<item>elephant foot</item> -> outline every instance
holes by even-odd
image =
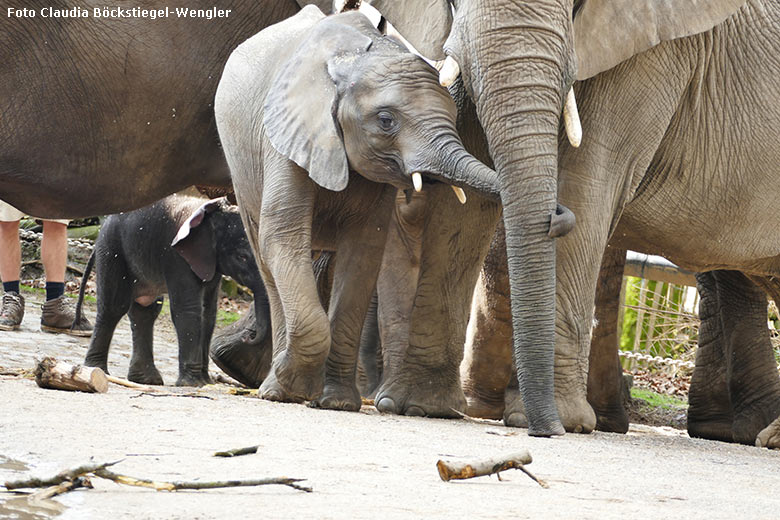
[[[595,430],[618,433],[627,433],[629,426],[629,420],[627,411],[621,404],[620,406],[607,408],[594,409],[596,420]]]
[[[735,442],[751,445],[755,445],[760,434],[770,427],[770,431],[766,433],[771,437],[772,429],[772,425],[778,422],[777,418],[780,417],[780,397],[772,394],[752,404],[749,408],[742,410],[736,407],[732,426],[733,438]],[[777,429],[773,435],[777,435]]]
[[[96,358],[88,356],[87,357],[84,362],[84,366],[91,367],[100,368],[107,376],[109,373],[107,366],[107,360],[102,357]]]
[[[176,382],[176,386],[193,386],[198,387],[214,383],[209,376],[201,373],[196,374],[180,373],[178,378]],[[162,381],[162,378],[159,379]]]
[[[272,369],[261,385],[258,394],[263,399],[275,401],[300,403],[309,400],[313,400],[322,394],[324,378],[324,363],[314,364],[295,363],[285,351],[276,360]]]
[[[354,384],[342,383],[327,383],[324,388],[322,395],[309,403],[309,407],[348,411],[359,411],[362,405],[362,400],[359,392],[357,388]]]
[[[472,392],[466,393],[466,414],[471,417],[499,420],[503,419],[504,407],[503,395],[500,400],[492,399],[477,395]]]
[[[733,442],[732,421],[731,415],[714,414],[710,414],[699,412],[689,407],[687,422],[687,430],[690,437],[727,442]]]
[[[441,377],[435,378],[424,378],[416,381],[404,380],[386,381],[377,392],[375,400],[375,406],[380,412],[400,415],[433,417],[442,418],[461,418],[466,408],[466,400],[457,377],[451,384],[441,384]]]
[[[764,447],[772,449],[780,449],[780,417],[779,417],[760,432],[756,438],[755,446],[759,447]]]
[[[142,369],[135,368],[131,366],[127,376],[128,380],[137,383],[147,385],[164,385],[163,379],[156,367],[152,365],[153,366]],[[196,385],[179,385],[182,386],[198,386]]]
[[[590,433],[596,428],[596,416],[593,410],[584,397],[570,397],[565,400],[556,396],[556,404],[561,423],[566,432],[581,433]],[[528,428],[528,421],[525,413],[521,395],[517,389],[507,389],[505,396],[505,408],[503,416],[505,425],[511,427]]]

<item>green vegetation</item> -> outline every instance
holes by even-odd
[[[657,393],[651,390],[642,388],[631,388],[631,395],[632,399],[640,399],[644,401],[650,406],[662,408],[667,410],[676,409],[683,409],[688,407],[687,402],[673,396]]]
[[[236,312],[221,310],[220,308],[217,312],[217,327],[223,327],[233,323],[240,318],[240,314]]]
[[[21,293],[34,294],[45,296],[46,293],[45,289],[29,286],[30,285],[20,284]],[[90,303],[96,303],[96,298],[88,294],[85,294],[84,301]],[[77,293],[68,293],[71,297],[77,298]]]

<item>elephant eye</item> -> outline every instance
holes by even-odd
[[[392,115],[389,112],[383,111],[378,113],[378,119],[380,128],[385,131],[392,131],[395,125],[395,121]]]

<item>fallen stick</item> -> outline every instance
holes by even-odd
[[[58,484],[33,493],[27,497],[28,502],[33,503],[51,498],[55,496],[60,495],[79,488],[92,488],[91,483],[87,477],[78,477],[71,481],[65,481]]]
[[[132,382],[126,379],[121,378],[106,374],[106,377],[109,382],[125,387],[149,392],[153,392],[157,391],[157,389],[147,386]]]
[[[193,393],[160,393],[146,392],[142,392],[139,394],[129,398],[138,398],[143,396],[158,397],[181,397],[198,398],[212,400],[216,400],[210,396]],[[155,392],[156,392],[156,389],[151,389]]]
[[[7,481],[4,485],[6,489],[11,490],[22,488],[36,488],[54,486],[66,481],[72,481],[81,476],[90,473],[101,470],[118,463],[119,461],[114,462],[85,464],[81,466],[63,471],[52,477],[44,479],[39,478],[35,478],[13,481]]]
[[[532,458],[527,449],[523,451],[504,457],[468,463],[456,461],[451,461],[439,460],[437,463],[437,469],[442,480],[447,481],[455,479],[466,479],[494,474],[498,474],[502,471],[510,469],[520,469],[531,476],[523,466],[532,462]],[[540,480],[532,476],[533,479],[545,487]]]
[[[108,390],[108,381],[105,374],[99,367],[86,367],[79,365],[72,365],[58,361],[52,357],[46,357],[37,364],[34,372],[37,385],[42,388],[103,393]]]
[[[117,474],[105,469],[101,469],[94,472],[96,476],[122,484],[134,486],[151,488],[160,491],[193,490],[212,489],[230,487],[241,487],[267,485],[285,485],[301,491],[312,492],[312,488],[295,484],[304,480],[283,477],[277,478],[220,481],[208,482],[194,482],[178,481],[174,482],[156,481]]]
[[[247,447],[215,452],[212,456],[219,457],[231,457],[245,455],[249,454],[253,454],[257,452],[259,446],[255,446]]]

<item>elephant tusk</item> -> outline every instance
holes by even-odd
[[[465,204],[467,200],[466,195],[463,189],[457,186],[451,186],[451,187],[455,194],[461,204]]]
[[[451,56],[447,56],[440,69],[439,78],[440,85],[444,87],[448,87],[455,82],[460,74],[460,68],[456,60]]]
[[[565,103],[563,113],[564,122],[567,136],[571,145],[576,148],[580,146],[582,138],[582,129],[577,107],[573,86],[568,92]]]
[[[415,191],[419,193],[422,189],[422,177],[420,173],[416,172],[412,174],[412,179]]]

